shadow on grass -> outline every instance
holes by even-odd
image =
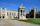
[[[40,18],[35,18],[37,19],[33,19],[23,20],[18,20],[21,21],[31,23],[35,24],[39,24],[40,26]]]

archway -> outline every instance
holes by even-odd
[[[0,17],[1,19],[1,15]]]
[[[4,15],[3,18],[5,18]]]

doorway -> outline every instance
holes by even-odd
[[[3,15],[3,20],[5,18]]]
[[[0,17],[1,19],[1,15]]]

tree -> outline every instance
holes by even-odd
[[[31,18],[35,17],[34,16],[34,7],[31,11],[31,12],[28,13],[31,15]]]

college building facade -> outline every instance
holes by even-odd
[[[24,14],[25,12],[25,8],[22,4],[18,9],[18,11],[8,10],[5,8],[0,8],[0,19],[15,19],[13,18],[22,19],[26,19],[26,15]]]
[[[39,12],[38,14],[36,8],[32,8],[32,10],[28,13],[30,14],[26,14],[25,10],[25,6],[24,8],[23,4],[22,4],[18,7],[18,11],[13,10],[15,11],[12,10],[8,10],[5,8],[0,8],[0,19],[24,19],[29,18],[33,18],[36,19],[34,18],[39,17],[39,13],[40,14]]]

